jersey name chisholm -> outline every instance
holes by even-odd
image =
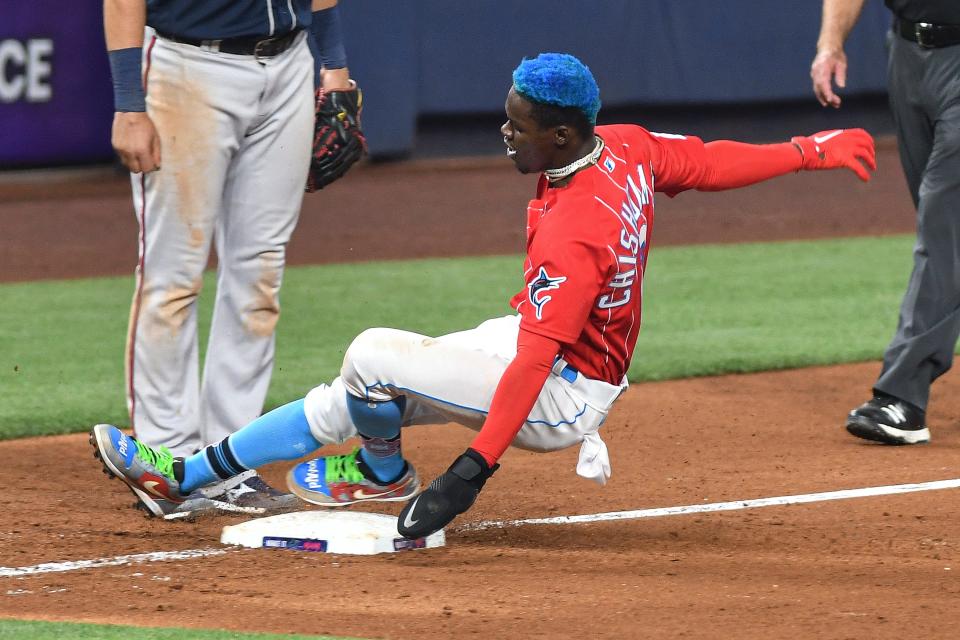
[[[619,215],[627,225],[620,233],[620,245],[617,252],[618,271],[607,285],[612,291],[599,297],[597,306],[602,309],[618,307],[629,303],[631,298],[631,288],[635,281],[638,273],[638,268],[642,270],[643,264],[638,265],[638,255],[642,257],[647,235],[647,220],[642,208],[650,203],[652,194],[644,173],[643,166],[636,167],[640,183],[639,188],[632,176],[628,176],[626,195]],[[620,271],[619,267],[626,267],[625,271]]]

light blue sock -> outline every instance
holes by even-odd
[[[400,437],[389,439],[365,436],[361,434],[362,447],[360,453],[360,457],[366,465],[381,482],[387,483],[397,478],[403,470],[405,462],[402,455]]]
[[[181,491],[188,492],[208,484],[233,477],[249,469],[254,469],[275,461],[296,459],[319,449],[322,445],[312,435],[304,410],[304,400],[300,399],[280,407],[258,418],[236,433],[232,434],[216,445],[210,445],[185,460],[184,477],[181,483]]]
[[[359,398],[347,393],[347,406],[351,417],[361,437],[362,447],[359,457],[378,479],[383,482],[390,482],[402,473],[405,464],[401,449],[400,432],[406,399],[403,395],[386,402],[372,402],[363,398]]]

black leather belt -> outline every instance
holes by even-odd
[[[160,32],[157,33],[162,38],[176,42],[195,46],[217,52],[239,55],[252,55],[258,57],[270,57],[278,55],[290,48],[294,43],[301,30],[297,29],[279,36],[266,38],[258,37],[245,37],[222,39],[198,39],[186,38]]]
[[[924,48],[938,48],[952,46],[960,44],[960,25],[938,25],[922,22],[909,22],[897,18],[894,27],[896,32],[903,38],[916,43]]]

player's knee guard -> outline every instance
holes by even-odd
[[[389,439],[399,435],[402,424],[403,413],[406,405],[406,397],[400,396],[385,402],[374,402],[367,399],[356,397],[347,391],[346,396],[347,407],[353,422],[360,434],[367,437]]]

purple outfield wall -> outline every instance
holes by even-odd
[[[819,109],[811,94],[809,70],[820,22],[820,0],[547,0],[451,2],[447,0],[343,0],[341,4],[351,73],[364,89],[363,125],[372,155],[404,155],[415,147],[418,116],[501,113],[511,71],[522,58],[543,51],[567,51],[581,57],[597,75],[604,107],[683,104],[743,104],[749,102],[803,100],[814,110]],[[112,116],[112,91],[102,32],[102,0],[0,0],[0,168],[102,162],[113,158],[109,141]],[[885,91],[884,40],[892,17],[881,2],[870,2],[846,46],[851,65],[846,95]],[[562,16],[561,23],[575,27],[557,29],[554,16]]]
[[[103,44],[102,3],[88,0],[0,0],[0,168],[31,165],[83,163],[111,159],[110,132],[112,116],[112,97],[108,64]]]

